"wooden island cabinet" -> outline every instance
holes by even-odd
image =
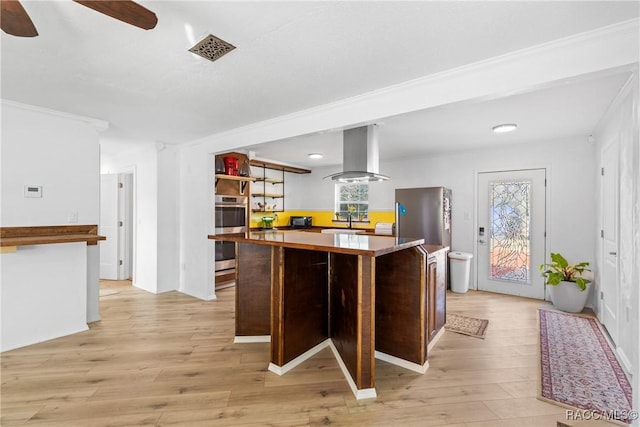
[[[444,309],[444,300],[438,301],[439,250],[430,254],[422,245],[424,240],[386,236],[312,233],[292,230],[288,231],[248,232],[243,236],[217,235],[208,238],[236,242],[236,342],[271,341],[269,370],[281,376],[326,347],[331,348],[349,384],[357,399],[375,397],[375,358],[424,374],[428,366],[427,353],[429,343],[437,334],[445,314],[433,312],[433,307]],[[433,270],[434,285],[429,284],[429,269]],[[430,297],[430,288],[436,294]]]
[[[449,248],[435,246],[423,245],[429,254],[427,265],[427,308],[428,312],[427,319],[427,331],[428,341],[430,345],[434,343],[442,332],[446,321],[446,291],[447,287],[446,266],[447,255]]]

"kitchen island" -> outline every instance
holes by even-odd
[[[421,373],[427,370],[428,320],[427,305],[427,252],[422,246],[424,240],[386,236],[310,233],[301,231],[248,232],[244,235],[209,235],[210,239],[236,242],[236,342],[271,341],[269,370],[282,375],[326,347],[332,349],[357,399],[375,397],[375,357]]]

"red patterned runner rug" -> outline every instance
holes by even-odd
[[[572,408],[577,408],[599,416],[603,419],[616,420],[627,424],[634,420],[634,413],[631,409],[632,393],[631,385],[615,356],[596,319],[566,313],[539,309],[541,371],[540,399]]]

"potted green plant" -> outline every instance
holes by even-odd
[[[587,267],[589,266],[589,262],[582,262],[575,264],[570,264],[560,253],[551,253],[551,262],[539,266],[542,275],[545,279],[548,286],[551,299],[555,307],[560,310],[573,313],[582,311],[588,298],[591,281],[583,276],[583,272],[590,271]]]

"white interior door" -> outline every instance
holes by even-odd
[[[118,275],[119,280],[132,279],[132,259],[133,237],[133,173],[127,173],[125,174],[119,174],[118,178],[120,187],[118,192],[119,216],[119,249],[120,259]]]
[[[478,289],[488,291],[541,299],[545,299],[545,287],[544,280],[538,273],[538,266],[544,262],[545,254],[546,192],[546,171],[542,169],[482,173],[478,174],[478,188],[477,273]]]
[[[101,174],[100,199],[100,215],[99,234],[105,236],[106,240],[100,243],[100,279],[118,280],[119,261],[118,222],[119,209],[118,204],[118,174]]]
[[[618,342],[618,256],[618,193],[619,189],[618,180],[618,142],[617,140],[602,148],[602,174],[601,178],[602,186],[602,256],[603,264],[600,287],[601,293],[601,309],[600,313],[601,321],[606,328],[613,342]]]

